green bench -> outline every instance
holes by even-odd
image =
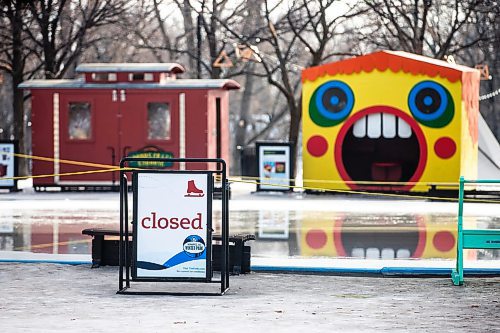
[[[465,180],[464,177],[460,177],[459,192],[458,228],[457,243],[457,247],[456,268],[452,270],[451,277],[454,285],[463,285],[464,281],[463,274],[464,269],[463,264],[463,249],[500,249],[500,229],[463,229],[463,215],[464,193],[464,189],[465,183],[480,184],[489,184],[496,183],[500,184],[500,180]]]

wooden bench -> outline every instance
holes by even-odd
[[[119,266],[119,241],[120,231],[113,229],[91,228],[82,230],[82,234],[92,236],[92,268],[108,265],[111,266]],[[233,274],[247,273],[250,272],[250,266],[251,250],[250,246],[244,244],[248,241],[255,240],[255,235],[249,234],[229,235],[229,271]],[[212,237],[213,242],[212,251],[212,261],[213,269],[220,271],[221,267],[222,249],[222,236],[215,233]],[[130,238],[128,244],[130,253],[132,253],[132,243]],[[132,236],[132,231],[129,231],[128,237]]]
[[[462,177],[460,178],[459,193],[458,229],[457,242],[457,247],[456,268],[452,270],[451,277],[454,285],[463,285],[464,281],[463,264],[463,249],[500,249],[500,229],[463,229],[463,213],[464,191],[464,183],[474,183],[478,184],[485,183],[500,183],[500,180],[478,180],[474,181],[466,180]]]

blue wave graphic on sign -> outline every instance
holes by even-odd
[[[170,268],[186,262],[202,259],[206,259],[206,250],[199,256],[194,258],[186,254],[186,252],[182,251],[166,261],[163,265],[155,263],[144,261],[137,261],[137,268],[149,270],[161,270]]]
[[[202,259],[206,259],[206,250],[205,243],[202,237],[198,235],[190,235],[184,240],[183,245],[183,250],[166,261],[163,265],[155,263],[144,261],[137,261],[137,268],[149,270],[161,270],[170,268],[186,262]]]

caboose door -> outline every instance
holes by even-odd
[[[124,100],[120,105],[119,110],[120,128],[119,126],[120,155],[122,158],[128,156],[132,153],[146,151],[162,151],[168,153],[174,157],[179,157],[179,111],[178,95],[163,91],[134,89],[125,91],[120,93]]]
[[[118,125],[119,113],[116,92],[105,90],[88,90],[66,94],[60,94],[59,109],[59,135],[54,135],[55,152],[59,152],[58,159],[85,162],[81,164],[69,164],[63,161],[56,162],[59,166],[54,168],[56,173],[72,173],[101,170],[105,170],[107,166],[116,165],[119,161],[118,151],[119,147],[119,129]],[[118,179],[116,172],[99,172],[86,174],[78,174],[56,177],[55,183],[60,185],[79,184],[91,185],[110,184]]]

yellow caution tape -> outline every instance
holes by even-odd
[[[55,158],[37,156],[22,154],[17,153],[13,153],[14,156],[29,159],[39,160],[43,161],[54,162],[59,162],[59,163],[75,165],[92,167],[101,168],[116,168],[116,166],[110,165],[93,163],[78,161],[69,160],[61,159],[53,159]]]
[[[295,186],[262,182],[257,182],[261,177],[233,177],[228,178],[233,182],[247,183],[279,187],[286,187],[295,189],[352,194],[358,194],[366,196],[381,196],[399,198],[408,198],[430,200],[458,202],[458,198],[448,198],[409,194],[378,192],[370,192],[349,190],[337,189],[328,189],[319,187],[301,186]],[[1,154],[11,154],[18,157],[32,159],[47,161],[57,161],[61,163],[91,167],[106,168],[104,169],[64,173],[39,175],[10,177],[2,177],[1,180],[14,180],[34,178],[43,178],[47,177],[79,175],[86,174],[110,172],[121,171],[144,170],[140,168],[120,168],[116,166],[61,159],[56,159],[48,157],[44,157],[14,153],[4,153]],[[454,183],[450,182],[437,182],[433,183],[415,182],[388,182],[366,181],[334,181],[310,179],[303,179],[304,182],[335,183],[344,184],[371,185],[425,185],[429,186],[433,185],[440,186],[458,186],[458,182]],[[490,203],[500,203],[500,200],[472,199],[466,199],[467,202]],[[286,180],[281,178],[280,181]],[[292,181],[289,178],[287,181]]]

